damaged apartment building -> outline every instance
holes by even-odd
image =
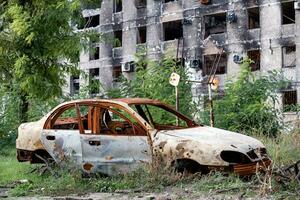
[[[280,71],[293,83],[279,94],[282,103],[278,106],[286,107],[299,103],[300,59],[300,1],[288,0],[122,0],[99,0],[99,8],[87,9],[82,12],[86,23],[82,30],[95,30],[113,39],[98,43],[91,42],[92,49],[88,52],[82,52],[80,56],[80,68],[89,73],[91,79],[100,81],[104,88],[118,87],[118,77],[122,74],[128,78],[133,78],[135,69],[134,62],[136,53],[142,49],[146,48],[146,56],[151,59],[158,59],[165,54],[184,60],[185,67],[191,72],[191,79],[200,81],[206,78],[214,64],[214,60],[218,57],[219,61],[216,67],[216,75],[220,81],[219,91],[223,89],[225,81],[236,75],[240,69],[239,65],[246,57],[250,58],[255,62],[250,66],[253,73],[258,75],[273,69]],[[70,77],[70,94],[76,93],[84,82],[80,77]],[[193,94],[198,97],[206,93],[205,84],[193,83]],[[100,92],[96,90],[91,92],[96,94]]]

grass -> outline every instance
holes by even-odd
[[[266,193],[261,191],[260,183],[256,177],[249,181],[245,181],[233,175],[225,176],[219,173],[213,173],[209,175],[201,177],[198,175],[183,177],[173,172],[165,170],[159,167],[155,170],[146,169],[140,169],[133,173],[125,175],[112,177],[105,177],[83,178],[79,172],[71,171],[64,169],[55,169],[59,176],[53,176],[49,172],[39,176],[39,173],[30,171],[39,166],[23,163],[19,163],[16,159],[14,148],[6,148],[6,150],[1,152],[0,159],[0,186],[15,186],[10,192],[10,196],[33,196],[37,195],[41,196],[50,195],[66,195],[74,193],[78,194],[92,192],[113,192],[119,190],[140,190],[144,192],[163,191],[167,187],[172,187],[183,188],[188,187],[192,188],[193,192],[201,194],[218,194],[218,190],[229,194],[240,193],[244,193],[245,196],[254,197],[259,194],[267,195],[271,194],[276,197],[283,198],[295,197],[296,191],[300,189],[298,183],[293,182],[288,185],[284,185],[277,183],[272,177],[272,182],[267,184],[271,185],[271,190]],[[282,134],[276,139],[272,139],[261,136],[257,136],[266,146],[276,165],[280,166],[289,164],[300,159],[300,135],[298,131],[292,134]],[[17,184],[19,180],[24,180],[28,180],[28,183]]]

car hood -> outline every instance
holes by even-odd
[[[245,153],[253,149],[264,148],[264,145],[258,140],[254,138],[248,136],[233,132],[211,127],[205,126],[200,127],[183,129],[175,130],[167,130],[159,131],[158,134],[162,134],[168,136],[170,140],[171,138],[176,139],[181,139],[195,141],[211,146],[221,147],[222,146],[224,150],[238,150]]]

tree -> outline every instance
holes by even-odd
[[[91,1],[67,0],[12,0],[2,2],[1,6],[0,31],[0,67],[1,87],[5,89],[9,92],[13,92],[20,98],[20,105],[21,121],[27,121],[27,113],[29,109],[31,100],[35,99],[45,101],[62,95],[62,87],[65,83],[65,77],[66,73],[77,73],[77,59],[82,48],[87,45],[87,39],[92,33],[84,33],[76,32],[70,22],[79,22],[79,15],[81,8],[87,5]]]
[[[282,88],[286,87],[288,82],[276,71],[271,71],[267,74],[259,77],[254,76],[250,69],[250,64],[254,61],[246,60],[241,66],[241,70],[236,80],[228,82],[225,87],[225,95],[220,99],[214,101],[215,122],[215,126],[221,128],[241,132],[246,134],[250,134],[254,132],[261,133],[270,136],[276,136],[282,127],[280,116],[280,110],[274,106],[278,98],[277,94]],[[206,114],[206,120],[208,117]]]

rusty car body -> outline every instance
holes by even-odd
[[[20,162],[29,161],[33,163],[40,163],[49,157],[60,163],[69,160],[74,161],[78,167],[87,173],[97,172],[109,175],[130,172],[145,163],[150,163],[159,158],[167,166],[174,165],[179,170],[183,170],[207,172],[213,169],[234,172],[241,175],[250,175],[269,166],[271,162],[267,154],[265,146],[259,141],[251,137],[220,129],[199,125],[192,120],[165,104],[157,100],[136,98],[129,98],[125,99],[99,100],[77,100],[64,103],[56,107],[39,121],[21,124],[18,130],[18,137],[16,141],[17,157]]]

